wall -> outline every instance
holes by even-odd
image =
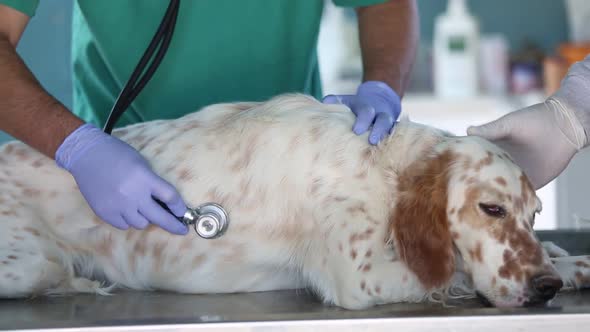
[[[36,16],[32,18],[19,43],[17,51],[47,91],[67,106],[71,106],[72,95],[71,90],[70,47],[72,0],[42,0],[40,4]],[[7,135],[0,131],[0,142],[11,138]]]

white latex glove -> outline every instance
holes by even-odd
[[[577,152],[588,145],[588,133],[590,129],[590,55],[584,61],[576,63],[570,69],[559,90],[545,101],[508,114],[492,122],[479,126],[469,127],[467,131],[468,135],[476,135],[490,140],[508,152],[516,163],[522,168],[531,181],[535,189],[539,189],[557,177],[567,166]]]

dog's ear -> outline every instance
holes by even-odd
[[[449,151],[436,156],[423,160],[408,168],[408,171],[402,173],[398,182],[398,198],[390,216],[389,224],[390,236],[394,243],[399,256],[416,276],[426,289],[442,287],[451,279],[455,268],[453,245],[447,217],[447,190],[450,166],[454,159]]]

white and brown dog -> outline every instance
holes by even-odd
[[[447,295],[469,296],[479,293],[496,306],[518,306],[550,300],[561,287],[578,288],[590,285],[590,257],[550,257],[533,232],[534,217],[542,207],[525,175],[501,149],[478,137],[454,137],[445,132],[406,121],[398,123],[394,132],[377,146],[368,145],[366,136],[356,136],[351,129],[355,116],[343,105],[326,105],[303,95],[282,95],[262,103],[216,104],[178,119],[153,121],[115,130],[113,134],[132,145],[146,157],[155,171],[175,186],[190,207],[211,201],[223,204],[232,218],[228,231],[219,239],[203,240],[194,233],[178,237],[151,225],[145,230],[120,231],[98,219],[83,199],[72,177],[51,160],[18,141],[0,146],[0,297],[11,298],[60,293],[93,292],[103,294],[117,287],[139,290],[164,290],[185,293],[255,292],[305,287],[313,290],[327,303],[350,309],[360,309],[379,304],[436,300]]]

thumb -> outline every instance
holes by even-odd
[[[510,131],[508,126],[504,117],[498,119],[479,126],[469,126],[467,129],[467,134],[470,136],[479,136],[489,140],[498,140],[506,137],[510,135]]]
[[[354,96],[352,95],[328,95],[323,98],[322,103],[327,104],[343,104],[349,107],[351,106],[352,100]]]

